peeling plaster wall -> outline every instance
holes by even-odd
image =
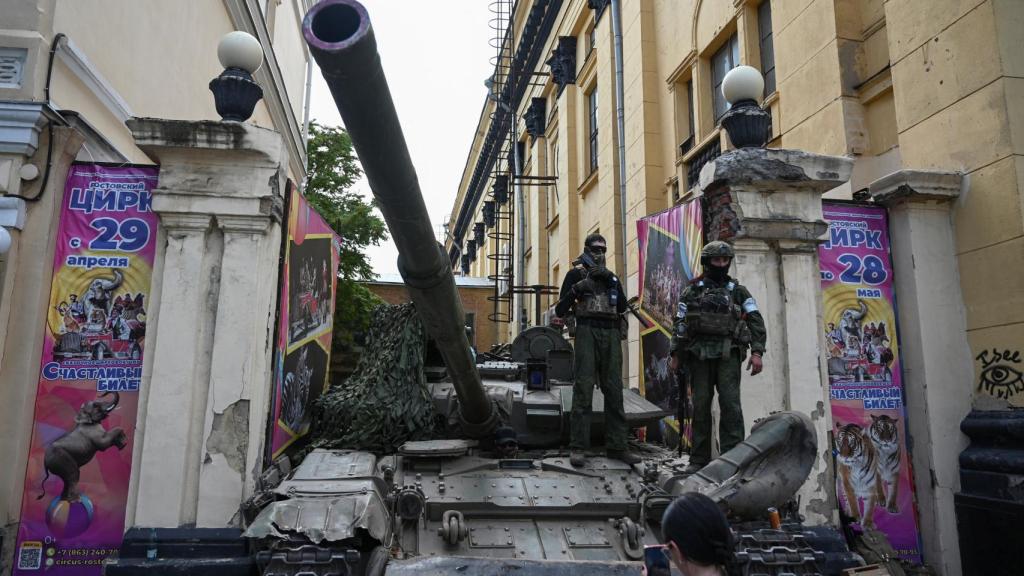
[[[221,527],[236,523],[240,502],[252,492],[262,464],[272,376],[272,352],[283,204],[285,159],[281,138],[274,132],[249,125],[145,119],[128,123],[139,146],[161,162],[161,183],[154,193],[153,208],[160,215],[166,241],[158,254],[160,298],[151,305],[158,310],[153,331],[160,346],[147,350],[146,361],[153,364],[143,384],[149,390],[141,407],[128,514],[128,525],[172,527],[186,525]]]

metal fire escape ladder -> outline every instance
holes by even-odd
[[[487,318],[493,322],[510,323],[513,318],[513,294],[511,290],[515,280],[513,253],[515,236],[514,225],[515,220],[514,203],[510,201],[511,183],[514,172],[514,158],[510,153],[515,132],[514,103],[509,101],[511,93],[509,87],[515,85],[512,48],[512,0],[493,0],[489,6],[492,15],[489,24],[493,34],[489,43],[494,52],[491,61],[494,72],[488,83],[489,97],[495,104],[490,119],[492,125],[499,124],[508,115],[514,119],[508,123],[508,134],[503,135],[503,143],[484,153],[495,156],[487,160],[495,167],[490,176],[491,190],[483,205],[484,219],[491,248],[487,255],[490,262],[488,278],[494,283],[494,293],[487,298],[494,306]]]

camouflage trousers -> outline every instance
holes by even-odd
[[[593,393],[595,383],[600,386],[604,399],[605,431],[605,445],[608,450],[623,451],[627,448],[627,428],[623,403],[623,392],[621,376],[622,355],[619,328],[599,328],[586,325],[578,325],[575,338],[575,373],[570,432],[570,449],[583,450],[590,446]]]
[[[693,443],[690,455],[691,464],[704,465],[711,461],[712,404],[716,388],[718,392],[720,412],[719,435],[721,454],[729,451],[744,439],[744,423],[740,395],[741,359],[739,350],[732,350],[730,355],[722,358],[700,360],[690,355],[686,363],[692,389],[693,411]]]

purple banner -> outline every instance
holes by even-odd
[[[650,328],[641,327],[641,350],[643,365],[641,373],[641,392],[647,400],[678,415],[679,387],[676,373],[669,368],[670,356],[670,338],[679,297],[686,283],[696,275],[699,264],[699,255],[702,244],[702,222],[700,202],[692,201],[640,219],[637,223],[639,250],[639,291],[641,295],[641,312],[650,322]],[[673,445],[679,441],[680,425],[677,415],[664,419],[647,430],[647,439]],[[683,444],[688,447],[692,438],[691,420],[687,415],[682,424]],[[685,413],[692,414],[688,408]]]
[[[909,450],[906,441],[906,414],[903,397],[887,216],[884,208],[825,202],[823,206],[824,216],[829,223],[828,241],[819,247],[823,301],[823,317],[834,429],[838,498],[845,515],[859,526],[874,527],[885,533],[901,559],[921,561]]]
[[[31,443],[27,465],[14,574],[100,575],[102,561],[117,549],[122,540],[143,359],[152,270],[156,249],[157,215],[151,211],[152,189],[157,185],[157,167],[74,164],[69,172],[56,233],[56,244]]]

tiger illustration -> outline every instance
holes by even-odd
[[[856,424],[843,425],[837,422],[838,430],[835,437],[837,453],[838,470],[849,508],[849,512],[855,521],[860,521],[864,528],[874,528],[873,516],[875,507],[884,499],[883,484],[878,469],[878,455],[872,442],[866,440],[863,428]],[[863,514],[860,513],[860,498],[864,501]]]
[[[898,420],[885,415],[878,416],[870,414],[872,421],[868,433],[878,455],[878,472],[886,489],[886,509],[889,513],[894,514],[899,512],[897,501],[901,455],[901,448],[899,444],[899,432],[897,424]]]

